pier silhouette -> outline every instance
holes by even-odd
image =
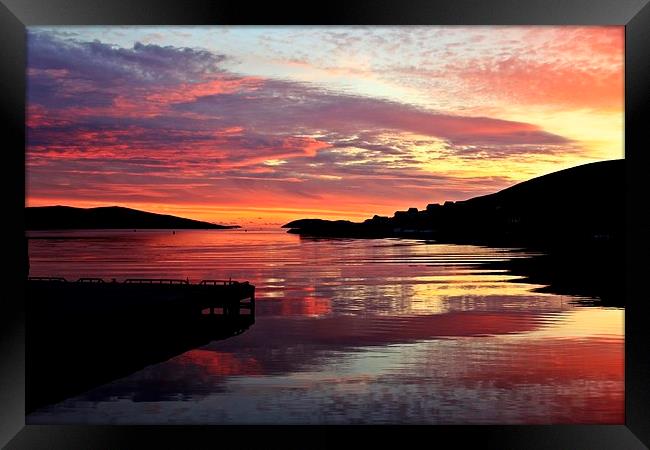
[[[81,278],[73,282],[60,278],[31,277],[26,282],[27,315],[26,324],[26,413],[79,394],[195,348],[242,333],[255,323],[254,286],[246,282],[206,280],[194,285],[187,280],[157,279],[128,279],[123,282],[107,281],[100,278]]]

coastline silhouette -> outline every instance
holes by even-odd
[[[415,208],[395,212],[393,217],[376,216],[363,222],[333,221],[318,219],[299,219],[286,224],[282,227],[305,238],[380,238],[393,237],[428,239],[439,243],[470,244],[497,247],[518,247],[542,252],[546,255],[494,264],[493,267],[509,270],[513,274],[525,276],[527,281],[548,285],[547,292],[580,296],[597,296],[606,304],[622,307],[623,297],[621,293],[625,275],[624,264],[625,160],[613,160],[587,164],[552,173],[520,183],[496,193],[461,201],[430,204],[422,211]]]

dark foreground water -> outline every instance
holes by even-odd
[[[230,230],[190,231],[85,231],[29,232],[31,276],[95,277],[114,278],[154,277],[247,280],[256,286],[256,323],[243,334],[198,348],[29,415],[27,423],[160,424],[232,424],[411,423],[440,424],[624,423],[624,309],[577,306],[573,297],[533,292],[537,285],[511,282],[514,276],[482,267],[482,263],[526,256],[526,252],[470,246],[429,244],[414,240],[309,240],[277,230],[256,231]]]

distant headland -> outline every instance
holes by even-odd
[[[152,213],[118,206],[90,208],[78,208],[66,206],[47,206],[43,207],[25,207],[25,229],[30,230],[92,229],[226,229],[239,228],[239,226],[227,226],[168,215]]]
[[[520,183],[496,193],[461,201],[430,204],[422,211],[415,208],[397,212],[391,217],[376,216],[363,222],[333,221],[314,219],[302,219],[284,225],[289,231],[305,237],[352,238],[371,238],[402,237],[426,239],[437,243],[470,244],[503,247],[517,247],[542,251],[539,255],[528,258],[499,261],[487,264],[487,268],[503,270],[524,278],[518,281],[544,285],[539,291],[582,297],[598,297],[601,305],[624,306],[625,298],[622,292],[625,278],[624,236],[625,220],[625,160],[612,160],[583,165],[556,172]],[[578,300],[588,303],[592,300]]]
[[[383,237],[419,237],[444,242],[507,246],[533,247],[546,249],[566,245],[574,246],[596,242],[622,242],[625,208],[625,159],[586,164],[528,180],[492,194],[454,202],[448,201],[443,204],[429,204],[423,211],[413,207],[403,211],[396,211],[392,217],[375,216],[362,222],[353,222],[342,220],[301,219],[282,225],[291,232],[305,236],[374,238]]]

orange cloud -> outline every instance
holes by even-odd
[[[496,96],[520,103],[540,105],[549,104],[560,104],[566,106],[582,108],[596,108],[621,110],[624,96],[624,73],[620,67],[604,70],[576,67],[569,64],[558,65],[541,61],[528,61],[516,56],[491,64],[483,64],[479,61],[470,61],[453,68],[462,80],[474,89],[474,93]]]

